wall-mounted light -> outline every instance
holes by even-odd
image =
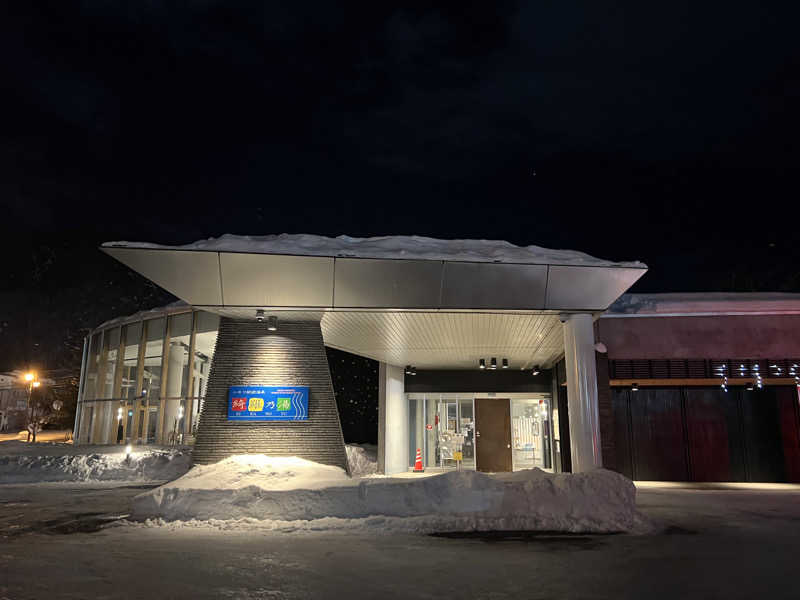
[[[631,386],[631,391],[635,392],[639,391],[639,388],[638,383],[633,382]]]
[[[413,376],[416,376],[417,373],[416,368],[417,367],[413,366],[411,368],[411,373],[409,373]]]
[[[256,311],[256,321],[260,323],[261,322],[263,322],[265,318],[265,314],[263,309],[259,309],[257,310]]]
[[[410,365],[406,365],[404,371],[405,375],[411,375],[411,367]]]
[[[509,363],[507,358],[503,358],[502,361],[502,368],[504,369],[508,369],[509,367]]]
[[[485,359],[481,358],[479,361],[479,369],[483,370],[486,369],[486,364]]]
[[[270,331],[277,331],[278,317],[273,315],[268,317],[267,324],[267,329]]]
[[[492,356],[490,364],[490,369],[495,370],[497,369],[497,360],[494,356],[493,358]]]
[[[535,365],[533,368],[532,373],[533,376],[537,376],[540,374],[541,370],[539,365]]]

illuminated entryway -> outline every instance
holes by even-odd
[[[552,422],[552,404],[548,393],[467,393],[407,394],[409,444],[408,466],[413,469],[417,450],[421,450],[424,467],[445,470],[459,469],[459,452],[461,457],[461,468],[491,472],[518,470],[537,467],[552,472],[553,459]]]

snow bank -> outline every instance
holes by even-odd
[[[226,234],[218,238],[211,238],[180,246],[166,246],[144,242],[117,241],[104,243],[103,247],[119,247],[194,250],[344,257],[491,262],[574,265],[615,266],[645,268],[642,262],[613,262],[599,259],[578,251],[548,249],[533,245],[522,247],[500,240],[444,240],[418,236],[392,236],[357,238],[343,235],[333,238],[308,234],[286,234],[259,236],[239,236]]]
[[[376,474],[377,470],[377,446],[370,444],[347,444],[346,449],[349,473],[353,477],[362,477]]]
[[[635,489],[631,481],[614,472],[602,470],[579,474],[548,474],[538,469],[494,475],[465,471],[416,478],[350,479],[342,469],[295,458],[250,455],[232,457],[214,465],[196,466],[182,478],[137,496],[133,502],[133,516],[137,519],[163,519],[169,521],[250,519],[277,522],[307,521],[310,528],[331,528],[364,527],[366,519],[409,531],[521,530],[581,532],[630,531],[635,521]]]
[[[72,482],[115,481],[162,481],[174,479],[184,474],[191,465],[191,453],[178,450],[148,450],[142,451],[134,451],[131,455],[130,461],[126,461],[125,453],[97,453],[54,455],[10,455],[0,456],[0,483]],[[26,446],[36,448],[32,443]]]

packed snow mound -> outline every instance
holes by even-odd
[[[128,462],[124,453],[105,454],[97,453],[85,454],[0,456],[0,483],[72,482],[119,481],[166,481],[177,478],[187,472],[191,465],[191,454],[181,450],[145,450],[147,451],[133,451]]]
[[[344,235],[333,238],[309,234],[284,234],[260,236],[241,236],[226,234],[218,238],[211,238],[180,246],[167,246],[143,242],[118,241],[104,243],[103,247],[116,247],[193,250],[315,256],[402,259],[541,264],[610,266],[646,268],[642,262],[613,262],[596,258],[578,251],[548,249],[533,245],[522,247],[500,240],[445,240],[419,236],[390,236],[359,238]]]
[[[342,469],[318,464],[294,457],[237,456],[213,465],[197,466],[183,477],[133,498],[134,519],[162,519],[168,521],[255,519],[261,521],[314,521],[336,519],[340,527],[362,523],[364,519],[384,518],[395,528],[424,531],[503,530],[531,530],[577,532],[614,532],[631,530],[635,521],[635,489],[632,482],[621,475],[603,469],[581,474],[552,474],[536,469],[507,474],[492,475],[471,471],[453,471],[439,475],[416,478],[349,478]]]
[[[348,471],[352,477],[362,477],[377,474],[377,446],[370,444],[348,444],[346,447],[348,466]]]

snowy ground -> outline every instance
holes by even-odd
[[[187,598],[198,599],[335,598],[647,598],[651,600],[683,598],[797,598],[797,558],[800,547],[800,486],[769,490],[728,490],[644,487],[637,492],[638,508],[660,525],[657,532],[644,535],[604,535],[540,536],[481,534],[459,537],[305,531],[288,534],[263,530],[221,530],[213,525],[180,528],[115,525],[88,532],[103,525],[102,515],[119,515],[141,489],[119,484],[68,484],[0,485],[0,598],[19,600],[39,598]]]
[[[160,483],[135,474],[131,480],[109,481],[98,478],[60,482],[11,484],[0,473],[0,533],[0,600],[79,598],[353,598],[668,598],[797,598],[797,556],[800,549],[800,485],[639,484],[635,503],[650,528],[638,528],[636,535],[537,534],[514,531],[455,533],[432,535],[411,534],[380,516],[358,520],[369,526],[358,528],[342,519],[276,523],[243,519],[237,521],[133,522],[127,519],[137,495],[154,493]],[[71,458],[81,458],[86,449],[63,444],[27,445],[4,441],[0,453],[8,458],[55,458],[60,473]],[[118,460],[121,448],[101,447],[89,449],[100,460]],[[366,472],[373,469],[361,449],[350,449],[351,460],[360,455]],[[361,481],[384,486],[389,480],[368,473]],[[35,467],[47,472],[47,461]],[[415,483],[438,480],[433,476]]]

